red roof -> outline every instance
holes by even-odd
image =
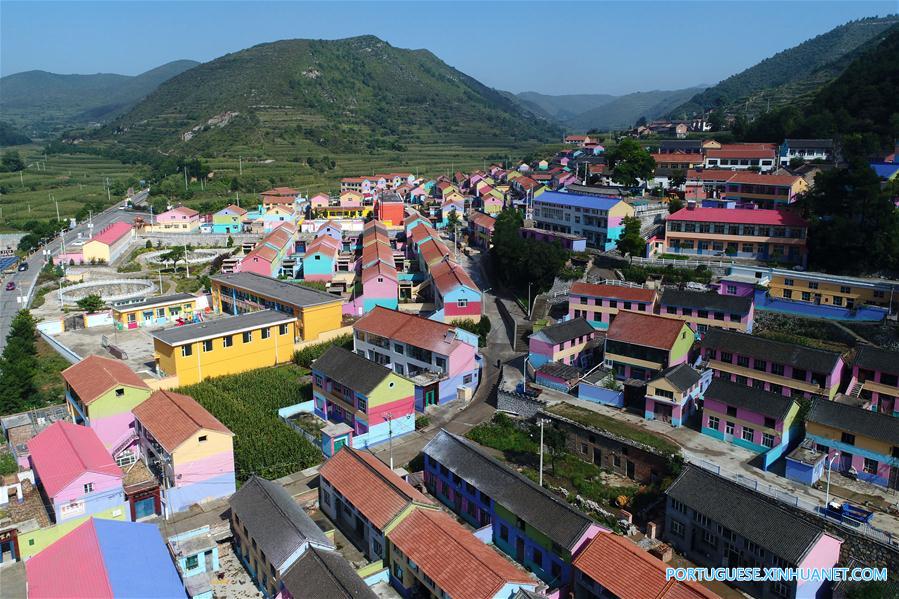
[[[478,212],[474,212],[468,215],[468,220],[481,227],[491,231],[494,229],[496,219],[488,215]]]
[[[651,155],[656,163],[677,163],[700,164],[704,161],[704,157],[700,154],[696,153],[692,154],[682,153],[660,153]]]
[[[684,208],[668,216],[667,221],[706,222],[732,224],[749,224],[762,225],[807,227],[808,223],[801,216],[789,210],[708,208],[698,207],[693,209]]]
[[[533,179],[527,176],[523,176],[515,179],[515,182],[518,186],[527,190],[533,189],[535,187],[539,186],[539,183]]]
[[[656,292],[651,289],[629,287],[620,285],[600,284],[593,284],[582,282],[576,282],[572,284],[570,293],[573,295],[582,295],[596,297],[618,299],[629,301],[636,301],[652,303],[656,296]]]
[[[536,580],[506,559],[496,550],[481,541],[441,510],[415,510],[400,522],[389,534],[389,541],[418,566],[442,590],[454,599],[493,599],[506,583],[519,583],[536,585]]]
[[[398,275],[394,266],[378,261],[373,264],[362,269],[361,276],[362,281],[365,282],[376,276],[384,276],[394,281],[398,281]]]
[[[708,149],[706,152],[707,157],[712,158],[774,158],[775,154],[775,144],[723,144],[720,149]]]
[[[84,474],[89,472],[122,478],[123,474],[94,430],[90,428],[63,421],[57,421],[29,441],[27,445],[30,452],[30,458],[47,496],[53,498],[67,486]]]
[[[426,264],[430,265],[440,260],[449,255],[449,250],[442,241],[435,239],[429,239],[420,246],[419,251]]]
[[[329,256],[333,258],[336,257],[339,252],[339,243],[334,238],[324,235],[317,238],[307,245],[305,255],[310,255],[314,253],[321,253]]]
[[[103,229],[100,233],[89,240],[89,242],[96,241],[109,245],[113,244],[129,233],[132,229],[132,225],[125,222],[116,222]]]
[[[790,175],[769,175],[745,171],[741,171],[734,174],[728,181],[728,183],[741,183],[778,186],[789,186],[802,179],[801,177]]]
[[[149,389],[147,384],[123,362],[109,358],[95,355],[91,355],[61,372],[64,379],[82,402],[87,406],[113,387],[124,385],[144,389]]]
[[[464,286],[475,291],[480,290],[462,266],[457,263],[446,260],[434,265],[430,269],[430,274],[436,287],[440,291],[441,295],[445,295],[457,287]]]
[[[267,196],[296,196],[299,194],[299,190],[287,187],[277,187],[270,190],[264,192],[260,195]]]
[[[673,579],[666,581],[666,564],[640,548],[626,538],[607,532],[599,532],[588,544],[574,560],[572,565],[615,596],[631,599],[715,599],[719,596],[696,582],[680,582]]]
[[[182,394],[162,390],[154,392],[146,401],[132,409],[134,415],[169,454],[196,433],[202,430],[209,430],[231,435],[231,431],[191,397]]]
[[[618,341],[657,349],[670,350],[680,335],[685,325],[684,321],[666,317],[635,312],[620,311],[609,326],[606,338],[612,341]]]
[[[357,450],[345,446],[321,466],[320,475],[378,529],[382,529],[412,502],[427,505],[434,505],[433,501],[422,494],[371,453]]]
[[[393,252],[388,244],[381,242],[377,242],[366,245],[363,249],[362,254],[362,263],[367,266],[376,261],[380,261],[390,265],[395,265],[395,261],[393,256]]]
[[[437,232],[424,221],[412,228],[409,234],[413,243],[418,243],[429,238],[437,238]]]
[[[449,325],[415,315],[404,313],[378,306],[355,323],[353,329],[374,334],[383,337],[414,345],[444,355],[448,355],[462,342],[455,337],[455,328]]]
[[[686,177],[688,181],[695,180],[724,182],[730,180],[736,174],[735,171],[723,169],[689,169]]]
[[[91,597],[95,599],[113,599],[114,595],[106,568],[104,557],[96,532],[93,517],[83,523],[26,562],[26,570],[28,586],[28,596],[36,598],[57,598],[69,596],[76,591],[84,597]]]

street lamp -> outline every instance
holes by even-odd
[[[829,502],[830,476],[832,468],[833,461],[840,456],[840,452],[838,451],[828,460],[827,469],[826,496],[825,501],[825,509],[827,509]]]
[[[530,320],[532,311],[531,306],[531,290],[532,282],[528,282],[528,297],[527,316]]]
[[[538,420],[540,427],[540,434],[539,457],[539,464],[538,483],[542,488],[543,474],[543,459],[544,445],[543,441],[544,437],[544,429],[545,419],[542,418]]]
[[[394,464],[392,448],[392,421],[393,417],[391,412],[387,412],[382,418],[388,423],[389,435],[388,441],[389,445],[389,465],[392,472],[394,468]]]
[[[527,388],[526,386],[527,382],[527,366],[529,358],[529,355],[524,358],[523,378],[522,389],[522,393],[525,393]]]

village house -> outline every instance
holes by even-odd
[[[156,391],[143,403],[134,409],[136,428],[144,461],[165,485],[166,489],[164,500],[167,513],[182,511],[197,503],[230,495],[236,490],[233,448],[233,433],[191,397],[170,391]]]
[[[766,470],[787,451],[797,433],[799,406],[798,402],[790,397],[716,378],[705,392],[703,404],[702,433],[764,455],[761,466]]]
[[[580,549],[602,529],[587,516],[556,496],[492,457],[471,441],[442,430],[423,449],[425,483],[430,493],[473,527],[480,529],[490,525],[492,543],[547,584],[551,588],[567,588],[571,577],[571,561]]]
[[[882,349],[867,345],[858,347],[852,363],[852,373],[848,388],[849,395],[855,395],[871,403],[871,410],[899,417],[899,352]]]
[[[212,232],[216,234],[230,234],[243,232],[243,219],[247,212],[245,209],[235,205],[230,205],[212,214]]]
[[[197,311],[198,297],[188,293],[177,293],[172,295],[151,297],[139,302],[115,305],[110,307],[111,316],[117,329],[134,329],[146,326],[159,326],[171,322],[176,322],[179,318],[183,321],[190,321]]]
[[[698,411],[699,404],[711,381],[712,370],[699,371],[686,363],[681,363],[661,371],[647,383],[646,390],[644,416],[647,420],[660,420],[668,423],[675,427],[682,427],[691,415]]]
[[[292,207],[299,198],[300,194],[299,190],[287,187],[277,187],[260,194],[260,201],[265,210],[274,206],[283,206]]]
[[[679,319],[691,324],[695,331],[703,333],[712,327],[751,333],[754,322],[754,303],[752,297],[721,294],[717,293],[666,288],[662,291],[658,306],[658,313],[663,316]]]
[[[545,243],[556,244],[572,252],[586,252],[587,242],[585,237],[578,235],[536,228],[537,227],[520,227],[519,232],[520,236],[525,239],[529,239]]]
[[[320,471],[319,504],[321,509],[349,539],[361,549],[367,560],[376,561],[387,558],[386,534],[416,509],[438,509],[434,502],[412,486],[371,453],[344,446],[323,464]]]
[[[722,168],[736,170],[748,170],[753,169],[762,172],[773,170],[776,166],[777,161],[776,154],[776,148],[775,144],[755,143],[746,143],[742,144],[722,144],[720,148],[706,150],[704,168]]]
[[[241,259],[236,269],[237,272],[245,272],[270,277],[275,277],[281,273],[283,261],[295,252],[296,226],[288,223],[279,226],[268,234],[249,252]]]
[[[657,294],[655,290],[639,286],[612,284],[597,284],[575,281],[571,286],[569,294],[569,318],[584,318],[594,327],[600,329],[607,329],[620,310],[630,310],[648,313],[653,313],[657,298]]]
[[[729,201],[734,201],[738,205],[752,205],[764,209],[776,209],[785,208],[796,201],[800,195],[808,191],[809,186],[802,177],[790,175],[764,174],[749,172],[737,172],[726,182],[724,198]]]
[[[588,247],[604,250],[614,249],[617,241],[623,232],[623,218],[634,215],[634,208],[619,198],[584,195],[570,192],[547,191],[532,200],[533,218],[537,228],[581,236],[586,238]]]
[[[482,295],[480,290],[462,266],[448,258],[432,267],[429,272],[435,305],[441,318],[447,323],[457,319],[469,319],[478,320],[482,314]]]
[[[535,369],[549,362],[559,362],[563,364],[586,368],[593,365],[593,352],[598,332],[583,318],[572,318],[543,328],[529,336],[529,350],[528,361]]]
[[[743,385],[793,397],[810,397],[819,395],[832,399],[840,387],[843,367],[842,356],[837,353],[720,329],[710,328],[703,337],[701,344],[703,362],[715,372],[715,376]]]
[[[200,225],[199,213],[195,210],[183,206],[179,206],[159,214],[155,216],[156,224],[149,227],[153,232],[174,233],[191,233],[196,231]]]
[[[825,162],[832,162],[834,158],[834,143],[832,139],[785,139],[783,143],[779,146],[778,157],[780,166],[789,166],[791,161],[796,159],[808,162],[818,161]]]
[[[96,263],[111,264],[116,260],[127,250],[134,239],[135,232],[131,224],[124,222],[117,222],[107,226],[96,235],[84,242],[80,255],[71,253],[57,255],[53,260],[57,264],[73,262],[77,264]]]
[[[477,212],[471,212],[468,216],[468,223],[469,243],[484,250],[488,250],[492,244],[492,236],[494,229],[496,220],[487,210],[488,214]]]
[[[305,281],[330,282],[337,270],[337,259],[340,251],[341,243],[328,235],[321,235],[307,245],[302,260],[302,276]]]
[[[821,525],[816,525],[750,489],[695,466],[688,465],[667,491],[664,540],[699,567],[833,568],[839,560],[841,540],[826,533]],[[825,580],[737,582],[736,587],[759,599],[779,599],[785,597],[815,597],[828,591]]]
[[[664,369],[687,361],[689,352],[695,340],[695,332],[684,322],[659,316],[627,311],[621,311],[609,327],[605,342],[604,355],[605,366],[613,371],[618,379],[648,380]]]
[[[322,549],[312,545],[281,577],[281,590],[276,599],[328,599],[344,597],[355,599],[377,599],[378,595],[365,583],[351,564],[338,551]]]

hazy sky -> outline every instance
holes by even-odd
[[[351,2],[126,2],[0,2],[0,75],[35,69],[64,73],[112,72],[134,75],[175,59],[209,60],[260,43],[292,38],[338,38],[371,33],[401,48],[427,48],[449,64],[491,86],[516,92],[531,90],[547,93],[624,93],[641,90],[682,88],[702,83],[714,83],[765,58],[852,19],[897,12],[897,1],[801,1],[599,2],[530,1],[484,2],[465,1]]]

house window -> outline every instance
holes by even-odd
[[[773,448],[774,446],[775,440],[774,436],[768,433],[762,433],[762,446],[769,448]]]
[[[252,340],[252,331],[246,331],[242,333],[242,339],[243,343],[250,343]]]
[[[500,528],[500,538],[504,541],[508,541],[509,539],[509,532],[507,526],[501,523]]]
[[[199,560],[198,556],[195,555],[186,557],[185,568],[188,570],[196,569],[199,565]]]
[[[878,464],[877,460],[875,460],[868,458],[864,458],[864,464],[863,469],[865,473],[872,474],[876,475],[878,471]]]
[[[671,498],[671,506],[674,510],[686,515],[687,511],[686,506],[678,500]]]
[[[855,436],[856,435],[844,432],[841,435],[841,442],[850,445],[854,445],[855,440]]]
[[[747,356],[738,356],[737,363],[737,365],[743,367],[748,368],[749,366],[749,357]]]
[[[192,345],[187,345],[181,346],[181,353],[182,357],[187,357],[192,355]]]
[[[457,302],[457,306],[460,308],[466,308],[468,304],[468,300],[466,299],[459,299]]]
[[[280,325],[279,326],[279,335],[286,335],[288,332],[288,325],[286,324],[282,324]]]
[[[775,428],[776,424],[776,422],[774,418],[769,417],[765,417],[764,422],[764,426],[767,428]]]
[[[222,338],[224,348],[232,347],[233,345],[233,336],[229,335]]]
[[[751,428],[743,426],[741,435],[742,439],[749,442],[753,442],[754,438],[754,430]]]
[[[725,434],[729,435],[733,435],[735,427],[735,423],[726,420],[725,425]]]
[[[398,343],[394,343],[394,351],[399,354],[402,355],[404,354],[404,347],[403,345]]]
[[[268,328],[264,328],[262,329],[261,330],[261,337],[262,339],[266,339],[270,338],[271,334],[271,330]]]
[[[94,485],[93,481],[88,483],[83,484],[83,490],[85,494],[93,493],[94,489]]]
[[[117,388],[115,391],[115,395],[116,397],[120,397],[124,396],[125,392],[124,388]]]
[[[213,344],[212,340],[205,340],[202,342],[203,346],[203,351],[206,352],[211,352],[213,349]]]
[[[532,553],[532,559],[533,563],[534,563],[542,568],[543,558],[542,552],[538,548],[534,547]]]
[[[364,412],[367,408],[367,400],[359,398],[357,402],[358,408],[359,410]]]
[[[206,442],[208,437],[206,436],[208,435],[202,435],[198,437],[198,442],[203,443],[201,442]]]
[[[720,420],[719,418],[714,416],[710,416],[708,420],[708,427],[713,430],[717,431],[719,428],[720,424]]]
[[[771,373],[778,376],[784,376],[784,365],[777,363],[771,363]]]
[[[702,538],[703,542],[711,547],[717,547],[717,538],[714,533],[710,531],[704,530],[702,534]]]
[[[473,375],[472,374],[468,374],[463,377],[463,384],[469,384],[471,383],[473,379]]]
[[[792,290],[783,290],[783,298],[786,299],[792,299]]]
[[[732,417],[736,417],[737,415],[737,408],[733,406],[727,406],[726,408],[726,412],[728,416]]]
[[[683,537],[684,535],[684,525],[680,522],[676,520],[671,520],[671,532],[674,536]]]

